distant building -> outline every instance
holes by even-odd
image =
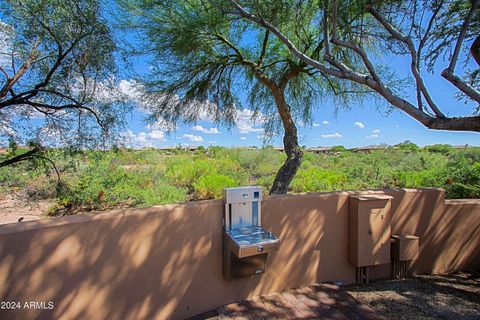
[[[371,153],[374,151],[379,150],[383,150],[387,149],[386,147],[382,146],[365,146],[367,147],[362,147],[349,149],[351,152],[367,154]]]
[[[318,154],[330,154],[334,153],[334,150],[330,147],[315,147],[311,148],[307,148],[306,151],[307,152],[312,152]]]

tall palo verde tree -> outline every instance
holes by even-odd
[[[301,121],[307,123],[311,120],[312,109],[326,92],[335,92],[340,98],[345,91],[355,88],[347,88],[339,82],[326,77],[295,57],[268,31],[240,19],[231,19],[218,10],[207,1],[199,0],[171,0],[155,2],[144,0],[118,0],[126,18],[123,23],[128,30],[135,30],[138,36],[136,51],[153,56],[153,71],[141,80],[144,90],[145,105],[149,105],[154,118],[176,123],[177,121],[196,122],[202,114],[208,113],[213,120],[231,125],[235,122],[235,114],[242,106],[242,100],[247,100],[257,116],[261,114],[267,117],[264,127],[266,135],[278,133],[283,127],[283,144],[287,158],[277,174],[270,192],[276,194],[286,193],[291,182],[302,162],[303,154],[298,142],[297,123]],[[309,12],[293,6],[278,7],[270,11],[266,3],[264,9],[269,18],[289,30],[289,36],[296,39],[303,54],[316,59],[324,44],[317,40],[322,31],[318,26],[310,28],[306,22],[316,19],[314,11],[312,15],[299,15],[298,12]]]

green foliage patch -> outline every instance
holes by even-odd
[[[81,211],[102,210],[118,207],[145,206],[183,202],[191,200],[218,199],[222,197],[223,188],[245,185],[262,185],[267,193],[273,183],[276,173],[285,159],[284,154],[271,148],[251,149],[213,147],[192,152],[183,150],[165,151],[150,149],[139,150],[117,149],[113,151],[87,151],[70,154],[62,150],[49,150],[48,155],[56,164],[61,174],[62,187],[59,187],[57,177],[49,163],[34,163],[26,162],[0,169],[0,196],[15,192],[23,192],[33,200],[49,198],[57,202],[53,214],[69,214]],[[343,150],[332,154],[305,153],[303,164],[289,187],[291,193],[392,188],[417,188],[436,187],[445,189],[447,198],[480,198],[480,148],[455,149],[450,146],[440,145],[420,149],[406,142],[401,147],[377,150],[367,154],[355,153]]]

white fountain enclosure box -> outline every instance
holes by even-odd
[[[223,222],[224,231],[223,234],[223,268],[224,276],[229,279],[234,278],[240,278],[262,273],[265,271],[266,258],[268,253],[278,250],[279,246],[279,239],[270,232],[264,229],[261,224],[261,211],[262,187],[254,186],[249,187],[229,188],[224,189],[225,212]]]

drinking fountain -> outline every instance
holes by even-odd
[[[225,278],[230,279],[242,278],[264,273],[268,253],[277,251],[279,247],[280,241],[276,236],[262,227],[261,211],[262,191],[262,187],[258,186],[250,186],[248,187],[224,188],[224,195],[225,208],[223,222],[223,241],[222,245],[223,255],[223,274]]]

